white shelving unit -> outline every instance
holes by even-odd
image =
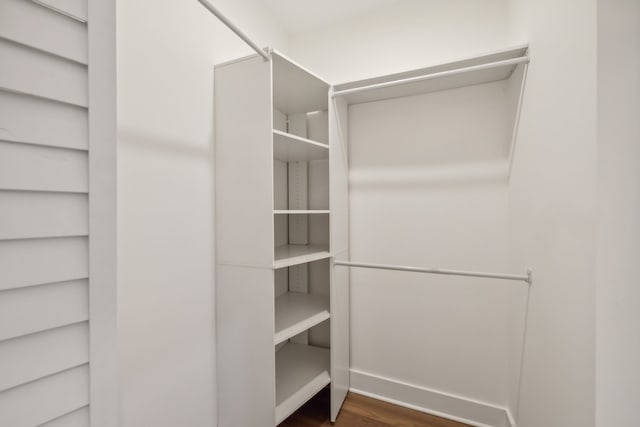
[[[270,62],[255,56],[216,66],[215,73],[216,147],[216,214],[217,264],[216,273],[218,394],[220,427],[263,427],[278,424],[324,387],[331,386],[331,419],[335,420],[349,386],[348,368],[349,346],[342,331],[348,330],[348,275],[334,273],[330,259],[335,255],[346,257],[347,228],[338,226],[347,224],[348,191],[346,147],[329,143],[333,111],[330,107],[330,85],[312,73],[276,52],[272,52]]]

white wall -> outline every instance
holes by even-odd
[[[640,291],[637,275],[637,263],[640,258],[640,109],[640,2],[633,0],[599,0],[598,5],[598,223],[596,365],[596,426],[601,427],[623,427],[639,423],[637,406],[640,387]]]
[[[507,164],[509,144],[506,81],[386,101],[350,106],[350,254],[351,260],[404,265],[430,266],[476,271],[506,271],[508,195]],[[506,289],[512,283],[490,280],[353,269],[352,274],[351,363],[354,370],[498,405],[504,405],[507,397],[507,330]]]
[[[213,426],[216,418],[214,325],[213,162],[213,67],[215,63],[251,53],[249,49],[195,1],[146,0],[118,2],[118,211],[119,313],[122,426]],[[235,2],[218,0],[215,4],[260,44],[286,48],[286,40],[273,18],[258,1]]]
[[[518,427],[588,427],[594,425],[596,213],[596,2],[580,0],[555,1],[549,0],[510,0],[513,41],[530,41],[531,59],[510,189],[510,244],[511,268],[516,271],[531,266],[534,271],[534,283],[531,289],[529,323],[524,362],[524,374],[520,407],[517,409],[517,382],[513,384],[510,406],[513,412],[518,412]],[[513,305],[518,304],[522,295],[515,295]],[[520,344],[514,338],[514,347]]]
[[[623,367],[636,365],[639,347],[627,345],[637,334],[637,288],[630,287],[637,250],[638,193],[614,191],[637,182],[637,135],[638,98],[630,97],[610,60],[623,61],[627,52],[638,52],[637,3],[621,0],[600,12],[600,62],[596,62],[596,0],[449,0],[411,0],[321,29],[292,35],[288,40],[259,2],[236,2],[227,0],[216,3],[261,43],[287,51],[293,58],[334,83],[399,71],[520,42],[531,43],[532,59],[513,175],[508,194],[492,168],[477,167],[474,175],[453,185],[425,183],[438,175],[412,175],[412,169],[399,180],[417,180],[433,194],[417,202],[420,188],[367,187],[367,163],[382,160],[367,148],[370,134],[351,144],[354,173],[351,236],[354,253],[380,256],[380,261],[422,264],[430,262],[502,270],[501,254],[510,253],[509,269],[517,272],[533,266],[536,280],[532,289],[522,397],[518,404],[519,328],[511,326],[510,373],[498,370],[503,342],[488,333],[507,316],[501,309],[488,314],[481,324],[468,326],[472,311],[498,306],[483,293],[451,278],[426,283],[409,276],[403,280],[410,292],[389,294],[385,277],[394,282],[396,275],[354,273],[353,344],[354,367],[493,402],[507,401],[522,427],[593,426],[595,421],[596,276],[598,280],[598,426],[611,427],[636,422],[631,413],[639,374]],[[119,253],[120,357],[124,426],[212,425],[215,418],[213,276],[212,66],[219,61],[251,52],[195,2],[148,1],[118,2],[119,140]],[[455,333],[431,334],[428,338],[463,351],[474,342],[482,349],[481,364],[453,358],[442,362],[463,367],[458,378],[436,370],[441,347],[429,354],[431,365],[420,366],[426,349],[422,327],[444,315]],[[445,250],[421,252],[365,245],[382,237],[419,244],[416,230],[428,232]],[[510,300],[513,310],[509,325],[519,325],[523,292],[515,291]],[[508,242],[480,251],[488,238],[501,242],[504,222],[509,223]],[[436,226],[454,220],[463,232],[449,240],[447,229]],[[596,83],[600,83],[600,140],[596,138]],[[491,372],[512,385],[508,391],[486,380]],[[638,75],[637,58],[624,63],[628,79]],[[394,344],[382,352],[366,353],[381,343],[380,333]],[[628,41],[625,50],[603,52],[621,38]],[[477,201],[478,212],[468,215],[460,207]],[[474,243],[465,253],[454,253],[463,241]],[[428,298],[429,314],[421,303],[432,293],[442,305]],[[623,115],[613,106],[624,100],[628,103]],[[403,148],[420,146],[414,134]],[[389,318],[412,326],[400,331]],[[393,169],[385,177],[399,178]],[[372,287],[358,285],[372,279]],[[422,353],[411,354],[416,344]],[[464,341],[477,335],[483,340]],[[596,64],[601,74],[596,82]]]
[[[290,54],[299,62],[334,84],[421,67],[504,46],[507,33],[506,8],[507,0],[407,0],[393,3],[390,7],[376,10],[326,27],[292,35],[290,39]]]

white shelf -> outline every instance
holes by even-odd
[[[329,149],[328,145],[273,129],[274,143],[273,147],[275,159],[287,162],[300,161],[306,161],[323,159],[327,159],[329,154]]]
[[[274,214],[277,215],[283,215],[302,214],[328,214],[331,212],[328,210],[274,210]]]
[[[288,115],[298,113],[305,113],[317,111],[326,111],[328,108],[328,92],[330,85],[325,81],[316,75],[275,50],[272,52],[273,72],[273,88],[274,108]]]
[[[276,424],[280,423],[326,386],[330,383],[329,365],[330,361],[330,354],[328,349],[292,343],[288,343],[276,353]]]
[[[275,257],[274,268],[276,269],[305,263],[327,258],[329,258],[330,254],[327,246],[319,245],[283,245],[275,248]]]
[[[473,71],[426,80],[373,89],[362,92],[341,95],[346,98],[348,104],[355,104],[415,95],[485,83],[503,80],[509,78],[518,65],[506,65],[498,67]],[[518,46],[516,47],[490,53],[466,58],[450,62],[410,71],[336,85],[333,90],[337,93],[363,87],[377,85],[425,76],[451,71],[521,58],[526,56],[527,46]]]
[[[274,346],[330,318],[329,307],[329,296],[290,292],[278,297],[275,301],[275,325]]]

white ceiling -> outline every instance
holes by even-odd
[[[268,7],[272,10],[276,17],[288,33],[295,33],[324,26],[373,10],[381,8],[396,3],[402,0],[263,0]]]

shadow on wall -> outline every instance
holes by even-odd
[[[168,139],[158,135],[121,127],[118,130],[118,144],[144,149],[148,149],[160,153],[201,158],[213,161],[214,157],[213,136],[210,137],[211,144],[205,145],[187,142],[174,139]]]

